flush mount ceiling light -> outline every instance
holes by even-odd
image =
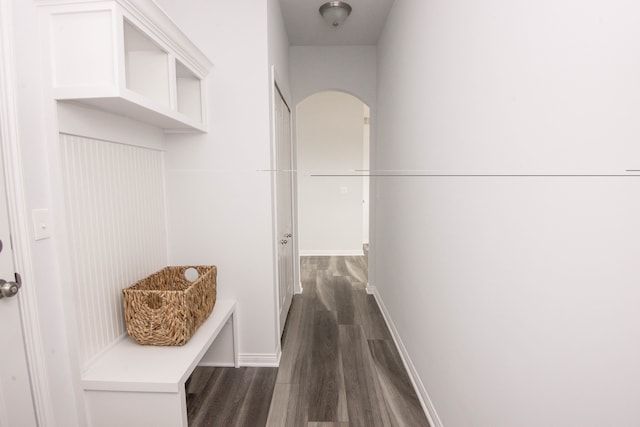
[[[324,4],[319,8],[319,12],[327,24],[334,28],[336,28],[342,25],[350,14],[353,8],[347,3],[342,1],[332,1]]]

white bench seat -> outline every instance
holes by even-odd
[[[184,346],[141,346],[127,336],[98,359],[82,374],[81,378],[91,427],[163,426],[172,427],[187,426],[185,383],[225,325],[230,321],[233,331],[230,336],[233,342],[226,345],[233,345],[233,365],[238,368],[236,305],[234,300],[218,299],[213,312]]]

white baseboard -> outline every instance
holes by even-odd
[[[382,299],[375,286],[367,286],[367,293],[373,294],[380,309],[387,325],[392,335],[410,379],[418,396],[422,407],[428,419],[430,426],[435,427],[444,427],[438,416],[434,406],[418,373],[411,359],[408,354],[406,349],[390,316]]]
[[[245,367],[279,367],[279,355],[274,353],[272,354],[261,354],[248,353],[244,354],[239,354],[239,365]]]
[[[364,256],[364,253],[362,249],[357,250],[314,250],[300,251],[298,256],[359,256]]]
[[[227,367],[232,368],[236,366],[231,362],[221,362],[217,363],[211,362],[205,362],[203,363],[198,363],[197,367],[198,366],[205,367]]]

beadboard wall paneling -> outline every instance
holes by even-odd
[[[167,265],[167,246],[163,168],[163,155],[160,151],[61,133],[60,138],[70,249],[72,260],[72,282],[78,319],[79,357],[84,367],[95,357],[126,333],[120,291],[134,282]]]

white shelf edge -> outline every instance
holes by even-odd
[[[163,347],[138,345],[128,335],[108,351],[96,359],[81,375],[82,388],[86,391],[120,391],[174,393],[178,392],[183,385],[189,375],[236,310],[236,300],[218,299],[212,313],[200,327],[188,343],[181,347]],[[175,361],[175,354],[183,351],[195,353],[188,360],[172,372],[162,371],[166,378],[162,379],[155,373],[147,372],[140,374],[142,367],[136,365],[142,359],[157,361],[164,358],[168,361]],[[137,352],[137,361],[132,358],[124,362],[121,356]],[[124,374],[123,366],[133,368],[134,375],[129,377]]]
[[[203,123],[199,123],[180,113],[166,109],[157,109],[148,107],[137,102],[126,96],[109,96],[97,98],[96,97],[72,98],[56,98],[61,102],[69,102],[87,106],[94,109],[114,114],[135,120],[160,128],[166,133],[203,132],[207,132],[207,127]]]

